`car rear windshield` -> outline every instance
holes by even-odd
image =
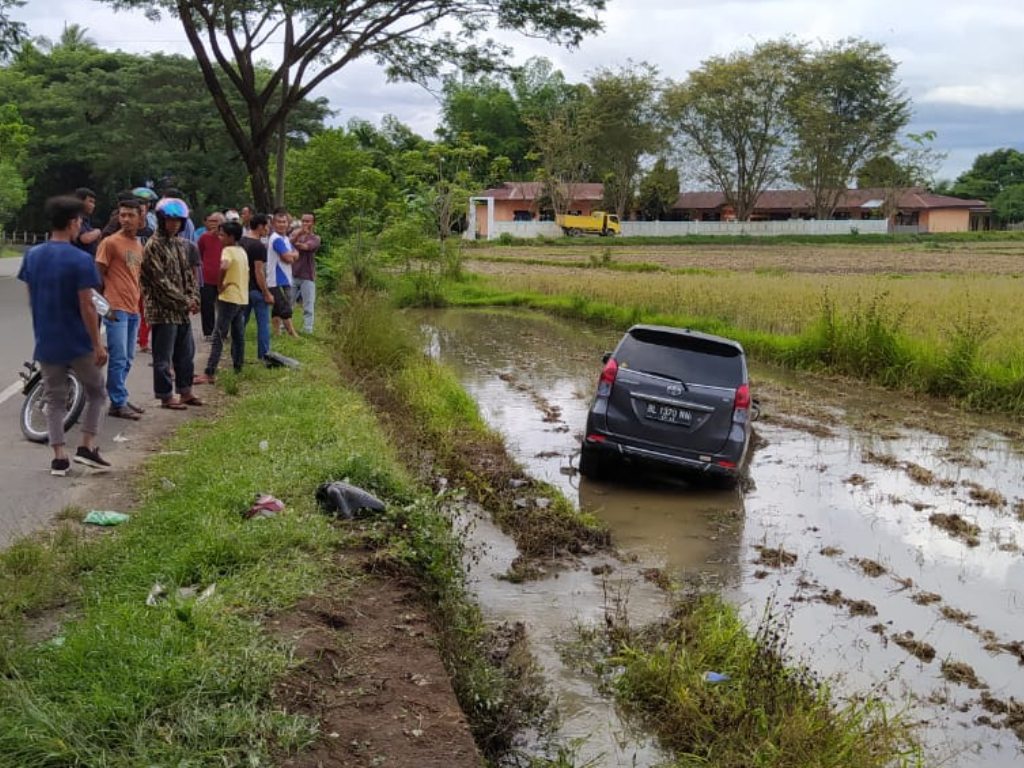
[[[743,383],[742,352],[734,346],[692,336],[645,329],[636,329],[626,335],[617,351],[616,358],[619,363],[631,369],[680,380],[686,383],[733,388]]]

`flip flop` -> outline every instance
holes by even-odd
[[[179,401],[175,400],[166,400],[161,402],[161,408],[173,410],[187,410],[186,405]]]
[[[185,405],[190,406],[203,406],[204,402],[197,397],[193,396],[181,399],[180,402]]]

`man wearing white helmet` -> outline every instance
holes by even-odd
[[[195,350],[190,318],[199,308],[199,294],[194,271],[189,262],[189,249],[186,241],[178,235],[189,215],[188,206],[179,198],[163,198],[156,204],[157,231],[146,244],[141,275],[146,315],[151,327],[151,341],[154,375],[154,394],[164,408],[183,411],[187,405],[199,406],[204,403],[192,393]],[[173,397],[175,388],[179,397]]]

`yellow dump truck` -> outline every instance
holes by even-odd
[[[595,211],[588,215],[560,215],[556,217],[556,222],[567,236],[577,236],[589,234],[594,234],[602,236],[613,236],[621,234],[621,227],[618,216],[600,211]]]

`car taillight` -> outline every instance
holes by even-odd
[[[618,365],[614,358],[609,358],[600,376],[599,380],[597,393],[598,397],[609,397],[617,375]]]
[[[734,403],[733,421],[746,421],[751,404],[751,399],[749,385],[743,384],[736,388]]]

